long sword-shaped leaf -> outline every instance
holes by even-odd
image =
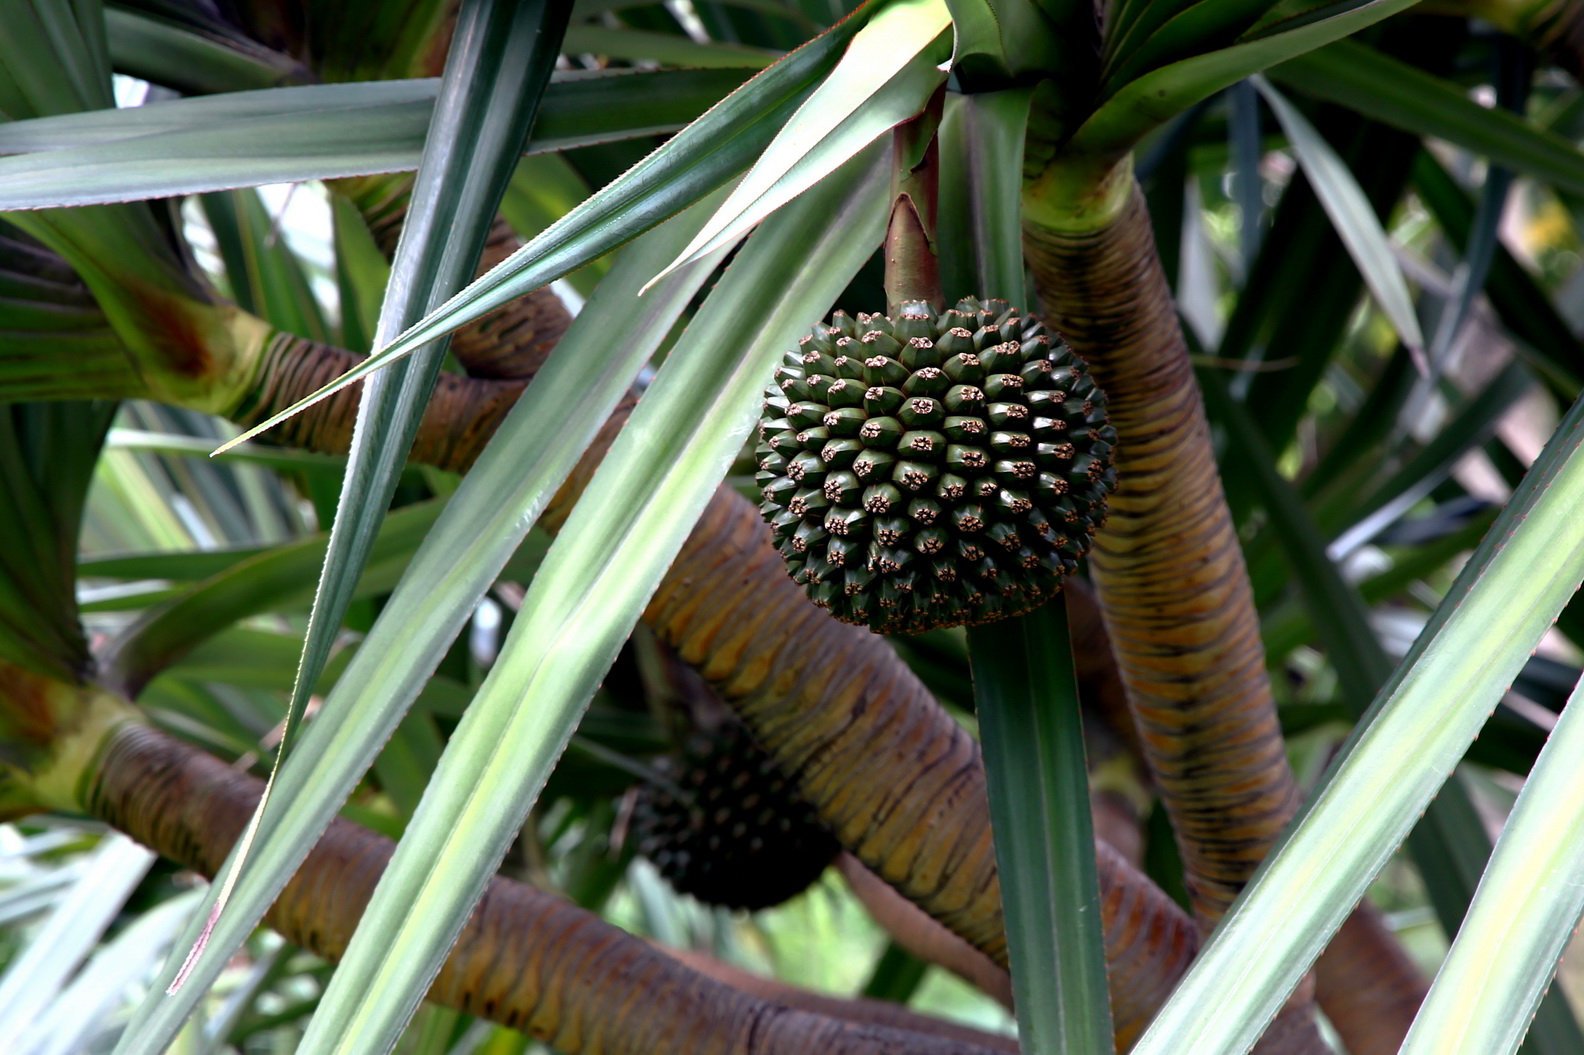
[[[1270,77],[1312,96],[1334,102],[1413,134],[1438,137],[1573,194],[1584,194],[1584,153],[1566,139],[1506,110],[1483,106],[1469,98],[1463,87],[1435,77],[1355,41],[1340,41],[1271,69]]]
[[[513,409],[454,494],[365,641],[278,774],[274,807],[261,816],[250,868],[234,887],[229,909],[214,928],[209,948],[181,993],[142,1011],[137,1022],[141,1044],[124,1041],[119,1051],[159,1052],[176,1034],[202,988],[217,977],[229,953],[246,939],[401,719],[471,613],[651,354],[657,349],[705,276],[680,276],[639,301],[636,290],[689,240],[706,217],[702,208],[655,232],[626,251]],[[203,910],[207,913],[218,897],[214,887]],[[158,981],[168,984],[174,972],[168,967]]]
[[[200,896],[200,891],[187,891],[136,912],[112,935],[102,938],[93,954],[49,1008],[35,1018],[24,1032],[13,1033],[16,1055],[74,1055],[99,1049],[98,1039],[113,1029],[120,1016],[123,994],[139,985],[158,965]],[[101,879],[91,893],[102,903],[107,893]]]
[[[259,445],[245,445],[230,451],[230,460],[289,472],[332,473],[339,477],[346,460],[343,455],[293,448],[276,448]],[[212,441],[194,436],[183,436],[131,428],[111,428],[106,437],[107,448],[206,459],[212,451]]]
[[[415,169],[419,160],[440,82],[423,80],[294,87],[163,102],[131,109],[96,111],[0,124],[0,154],[18,155],[0,158],[0,210],[76,206],[261,185]],[[526,152],[541,153],[680,129],[739,84],[747,71],[722,71],[563,75],[547,91]]]
[[[0,1034],[15,1041],[50,1004],[107,931],[156,858],[153,853],[127,837],[112,832],[86,861],[78,879],[59,901],[36,935],[11,961],[0,981]]]
[[[709,41],[699,42],[685,36],[648,31],[586,24],[569,28],[564,48],[570,53],[589,53],[612,58],[644,60],[685,67],[768,67],[780,56],[775,52],[754,47]]]
[[[949,56],[950,17],[944,0],[900,0],[884,7],[853,39],[836,68],[792,116],[698,237],[659,277],[723,245],[734,242],[771,212],[831,173],[889,129],[918,113],[947,74],[938,65]]]
[[[0,155],[24,155],[102,147],[115,142],[159,135],[178,145],[181,137],[247,122],[270,121],[268,126],[242,125],[252,130],[277,128],[288,135],[293,116],[308,126],[323,125],[322,136],[351,133],[357,126],[383,121],[397,124],[371,139],[381,152],[402,150],[416,168],[441,79],[429,78],[304,85],[154,101],[134,108],[89,110],[0,124]],[[574,133],[620,100],[644,99],[671,88],[686,97],[703,97],[706,85],[726,91],[741,74],[692,71],[635,72],[625,71],[562,71],[553,76],[542,103],[535,132],[554,141]],[[305,129],[284,143],[282,153],[294,152],[319,139]],[[67,156],[89,163],[95,155],[79,154]]]
[[[1109,1051],[1113,1042],[1086,762],[1064,598],[1019,619],[970,629],[968,638],[1001,887],[1006,908],[1015,1000],[1024,1050],[1033,1055]],[[960,290],[1026,302],[1019,210],[1024,139],[1031,97],[1028,89],[977,94],[958,101],[941,127],[941,202],[938,219],[940,244],[962,247],[942,262],[942,274]]]
[[[561,277],[639,235],[715,189],[748,166],[801,103],[806,94],[836,62],[845,43],[863,23],[855,14],[754,78],[692,124],[408,330],[347,373],[239,437],[237,442],[263,431],[439,337],[486,314],[510,300]]]
[[[1167,65],[1122,86],[1083,123],[1065,149],[1075,156],[1120,157],[1132,148],[1145,134],[1207,96],[1269,67],[1331,43],[1412,6],[1418,0],[1367,0],[1339,5],[1337,12],[1302,26]]]
[[[290,82],[308,80],[310,75],[300,62],[259,45],[217,18],[210,22],[195,12],[194,24],[181,25],[148,13],[111,9],[105,12],[110,56],[118,71],[190,93],[259,89]]]
[[[152,677],[202,642],[244,617],[301,606],[312,597],[309,584],[325,561],[327,538],[318,534],[244,558],[148,612],[110,642],[101,654],[100,670],[103,683],[134,696]],[[392,587],[411,556],[440,513],[440,500],[402,508],[386,517],[370,549],[352,596],[368,596]]]
[[[1572,695],[1521,791],[1464,923],[1401,1049],[1402,1055],[1430,1055],[1461,1050],[1502,1055],[1516,1051],[1584,911],[1584,780],[1579,779],[1578,760],[1584,753],[1584,686],[1582,682]]]
[[[463,284],[476,266],[503,190],[520,153],[557,54],[567,12],[564,6],[478,0],[461,11],[404,230],[393,261],[392,279],[381,314],[380,334],[392,335]],[[282,731],[277,762],[258,809],[239,841],[228,877],[221,883],[207,924],[169,988],[174,993],[204,954],[207,934],[226,903],[229,888],[245,873],[242,866],[311,691],[324,668],[402,470],[446,349],[443,341],[367,385],[358,409],[343,485]],[[147,1032],[134,1030],[128,1036],[139,1039]]]
[[[553,545],[531,587],[499,658],[455,734],[366,912],[300,1049],[305,1053],[388,1051],[426,990],[560,755],[589,700],[750,428],[772,363],[827,308],[879,242],[887,209],[885,168],[878,153],[861,158],[767,223],[737,257],[670,355]]]
[[[1152,3],[1145,8],[1144,17],[1131,25],[1125,34],[1118,34],[1107,41],[1104,86],[1108,88],[1122,85],[1153,69],[1171,62],[1227,45],[1274,6],[1269,0],[1200,0],[1177,9],[1167,3]]]
[[[1032,94],[1028,89],[948,97],[938,138],[940,147],[940,187],[937,223],[937,244],[955,248],[940,255],[941,280],[948,300],[965,295],[1001,297],[1021,307],[1027,302],[1020,238],[1023,146]]]
[[[1424,340],[1408,289],[1387,237],[1366,196],[1343,161],[1300,112],[1261,77],[1253,81],[1274,112],[1318,198],[1376,300],[1412,356],[1423,357]]]
[[[1584,575],[1584,451],[1584,400],[1573,407],[1372,708],[1370,716],[1297,823],[1236,903],[1134,1051],[1139,1055],[1173,1055],[1185,1051],[1247,1051],[1415,822]]]
[[[1064,596],[1027,616],[968,630],[975,693],[987,777],[998,868],[1005,905],[1016,1008],[1024,1050],[1032,1055],[1081,1055],[1112,1050],[1113,1042],[1084,743]]]

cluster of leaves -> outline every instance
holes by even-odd
[[[744,442],[771,363],[830,306],[879,307],[876,253],[888,201],[882,137],[947,85],[941,237],[947,284],[1021,287],[1017,203],[1027,173],[1034,222],[1077,224],[1120,172],[1144,184],[1161,257],[1193,345],[1297,768],[1322,792],[1137,1050],[1223,1050],[1251,1043],[1466,751],[1468,755],[1410,843],[1417,880],[1380,886],[1432,966],[1444,947],[1413,911],[1427,905],[1458,942],[1405,1051],[1504,1050],[1517,1044],[1581,906],[1562,880],[1534,898],[1535,875],[1577,878],[1578,781],[1567,772],[1567,715],[1584,628],[1578,606],[1562,612],[1554,650],[1529,656],[1582,575],[1578,395],[1583,379],[1575,218],[1584,185],[1584,93],[1543,54],[1455,13],[1399,15],[1408,3],[1113,3],[1098,24],[1089,5],[897,1],[850,14],[819,2],[466,4],[441,80],[408,80],[447,4],[414,2],[363,41],[315,35],[316,54],[288,54],[199,2],[37,2],[0,40],[0,363],[7,542],[0,563],[0,658],[70,682],[89,662],[73,614],[86,621],[98,676],[175,733],[232,758],[288,741],[246,863],[202,903],[147,854],[62,821],[17,828],[3,919],[46,921],[4,948],[0,1030],[45,1051],[84,1050],[122,1032],[116,995],[171,952],[152,992],[184,973],[177,996],[146,1001],[122,1041],[128,1051],[162,1048],[221,978],[229,986],[190,1035],[215,1048],[265,1035],[303,1050],[380,1049],[465,1050],[493,1028],[414,1008],[499,860],[659,933],[673,928],[654,881],[611,846],[620,793],[667,744],[651,644],[630,637],[644,604]],[[128,338],[174,298],[209,303],[186,258],[199,237],[213,238],[213,279],[234,304],[279,331],[376,353],[310,399],[365,381],[349,455],[242,446],[213,464],[201,456],[242,439],[206,415],[222,398],[158,376],[167,357]],[[452,330],[553,279],[588,297],[579,319],[462,479],[405,463]],[[403,840],[336,974],[254,933],[264,909],[337,811]],[[336,196],[319,258],[251,186],[417,170],[405,234],[388,268],[355,209]],[[660,368],[553,543],[532,527],[649,360]],[[943,701],[968,703],[964,639],[933,633],[897,646]],[[528,241],[520,252],[464,289],[498,208]],[[1584,1043],[1563,1001],[1548,1000],[1525,1043],[1558,1054]],[[1182,889],[1170,835],[1150,820],[1146,864],[1162,887]],[[112,68],[183,98],[111,109]],[[1049,880],[1031,865],[1002,871],[1010,902]],[[1478,812],[1505,811],[1524,787],[1495,858]],[[20,401],[132,397],[102,440],[108,407]],[[222,895],[230,898],[199,957],[181,960]],[[1495,964],[1508,983],[1478,992],[1469,972]],[[182,195],[197,209],[102,205]],[[905,1000],[889,955],[872,986]],[[43,245],[74,266],[40,275]],[[1354,727],[1344,761],[1319,775]],[[225,970],[247,942],[249,967]]]

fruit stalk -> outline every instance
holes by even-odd
[[[936,136],[944,103],[944,86],[935,92],[924,112],[893,130],[892,190],[893,206],[884,246],[887,315],[898,316],[904,303],[920,300],[940,309],[946,305],[941,287],[935,233],[939,151]]]

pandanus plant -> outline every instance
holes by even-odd
[[[4,951],[0,1030],[33,1050],[163,1051],[178,1035],[216,1047],[268,1032],[299,1051],[522,1049],[496,1021],[567,1052],[1203,1052],[1580,1051],[1584,1037],[1550,978],[1580,910],[1578,781],[1569,766],[1584,538],[1579,392],[1584,353],[1553,292],[1577,278],[1576,236],[1525,239],[1503,216],[1569,217],[1584,189],[1576,6],[1120,0],[1102,5],[964,0],[678,4],[35,2],[13,5],[0,32],[0,410],[0,688],[5,808],[31,877],[8,898],[9,919],[54,910]],[[843,851],[838,869],[893,938],[870,988],[906,1001],[920,955],[1016,1006],[1017,1044],[882,1001],[822,996],[615,928],[613,892],[654,893],[623,839],[633,778],[701,801],[658,762],[675,727],[728,724]],[[332,262],[306,263],[251,186],[323,180]],[[1374,897],[1430,910],[1411,959],[1365,893],[1407,842]],[[737,469],[769,386],[762,498]],[[105,824],[216,883],[191,894]],[[115,109],[114,72],[152,84],[146,105]],[[332,975],[256,935],[260,924],[336,965]],[[131,982],[147,990],[129,1020],[111,1005]],[[484,612],[511,619],[489,648]]]

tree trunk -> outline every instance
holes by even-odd
[[[1150,772],[1174,826],[1196,911],[1207,928],[1222,916],[1297,809],[1299,795],[1286,756],[1269,684],[1248,573],[1217,473],[1205,413],[1158,255],[1142,194],[1132,180],[1120,208],[1079,230],[1059,230],[1030,221],[1024,239],[1037,286],[1052,325],[1093,368],[1119,436],[1117,466],[1119,485],[1090,557],[1101,608]],[[1301,995],[1282,1013],[1261,1050],[1325,1050]],[[1371,962],[1373,987],[1397,993],[1422,991],[1423,982],[1400,955]],[[1353,930],[1379,947],[1395,944],[1371,916]],[[1371,1034],[1406,1031],[1408,1018],[1374,1023]]]
[[[1196,911],[1209,923],[1223,915],[1299,802],[1269,688],[1248,577],[1215,467],[1207,423],[1164,275],[1160,269],[1142,196],[1135,187],[1119,215],[1096,230],[1072,234],[1030,225],[1027,239],[1035,280],[1054,327],[1089,364],[1107,396],[1111,419],[1118,432],[1117,488],[1090,559],[1108,633],[1127,689],[1148,764],[1177,834]]]

